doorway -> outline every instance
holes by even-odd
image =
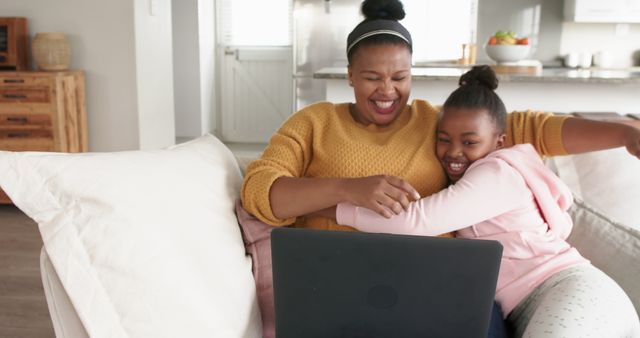
[[[219,59],[219,131],[220,136],[224,142],[250,143],[266,143],[271,136],[293,111],[293,75],[291,39],[292,0],[220,0],[216,5],[218,41],[216,48]]]

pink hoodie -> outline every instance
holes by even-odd
[[[536,287],[554,273],[571,266],[588,263],[580,254],[565,241],[572,229],[572,222],[567,212],[573,201],[568,187],[544,165],[535,149],[529,143],[498,150],[473,163],[458,182],[444,190],[411,204],[406,212],[387,219],[370,210],[345,203],[338,204],[337,223],[351,226],[361,231],[433,236],[457,230],[457,237],[496,240],[503,244],[503,254],[496,293],[496,299],[501,306],[505,317]]]

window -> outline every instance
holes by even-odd
[[[291,46],[292,37],[291,19],[292,15],[292,0],[220,0],[217,20],[218,19],[220,31],[219,42],[224,45],[241,46]]]
[[[477,8],[478,0],[403,0],[406,16],[401,22],[412,34],[414,52],[413,57],[414,62],[459,59],[462,55],[462,44],[471,43],[476,43]]]
[[[219,33],[219,43],[223,45],[242,46],[291,46],[293,38],[292,30],[293,3],[298,2],[305,5],[298,7],[303,8],[311,6],[324,7],[328,4],[331,9],[331,15],[326,16],[331,20],[337,20],[329,31],[336,31],[335,26],[343,26],[345,18],[358,17],[361,1],[357,0],[328,2],[321,0],[218,0],[217,16]],[[414,62],[441,60],[453,60],[462,57],[462,44],[476,43],[476,29],[478,0],[402,0],[407,15],[401,22],[412,34],[414,45]],[[354,27],[350,27],[336,42],[340,49],[346,39],[346,35]],[[325,18],[309,21],[310,25]]]

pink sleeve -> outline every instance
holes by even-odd
[[[531,200],[531,195],[521,175],[514,169],[503,161],[496,159],[486,159],[475,163],[457,183],[437,193],[410,204],[409,209],[388,219],[368,209],[347,203],[340,203],[337,207],[336,217],[339,224],[353,227],[364,232],[381,232],[399,234],[422,235],[437,235],[462,229],[501,215],[522,205],[527,198]]]

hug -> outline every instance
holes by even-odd
[[[532,112],[509,113],[495,90],[499,81],[489,66],[475,66],[460,78],[459,86],[439,108],[423,100],[408,101],[411,89],[412,41],[410,34],[399,21],[405,16],[401,3],[394,1],[365,1],[361,7],[366,19],[354,28],[347,39],[348,81],[354,92],[355,103],[322,102],[310,105],[291,116],[273,136],[260,159],[248,166],[242,190],[243,208],[270,225],[326,230],[379,232],[428,236],[449,236],[500,241],[504,248],[496,294],[497,306],[502,316],[491,324],[489,336],[542,337],[581,337],[589,335],[613,337],[640,336],[640,325],[634,307],[622,289],[610,278],[593,266],[565,241],[573,227],[567,211],[574,200],[567,186],[545,166],[541,157],[578,153],[626,145],[630,153],[637,156],[640,149],[640,131],[628,126]]]

